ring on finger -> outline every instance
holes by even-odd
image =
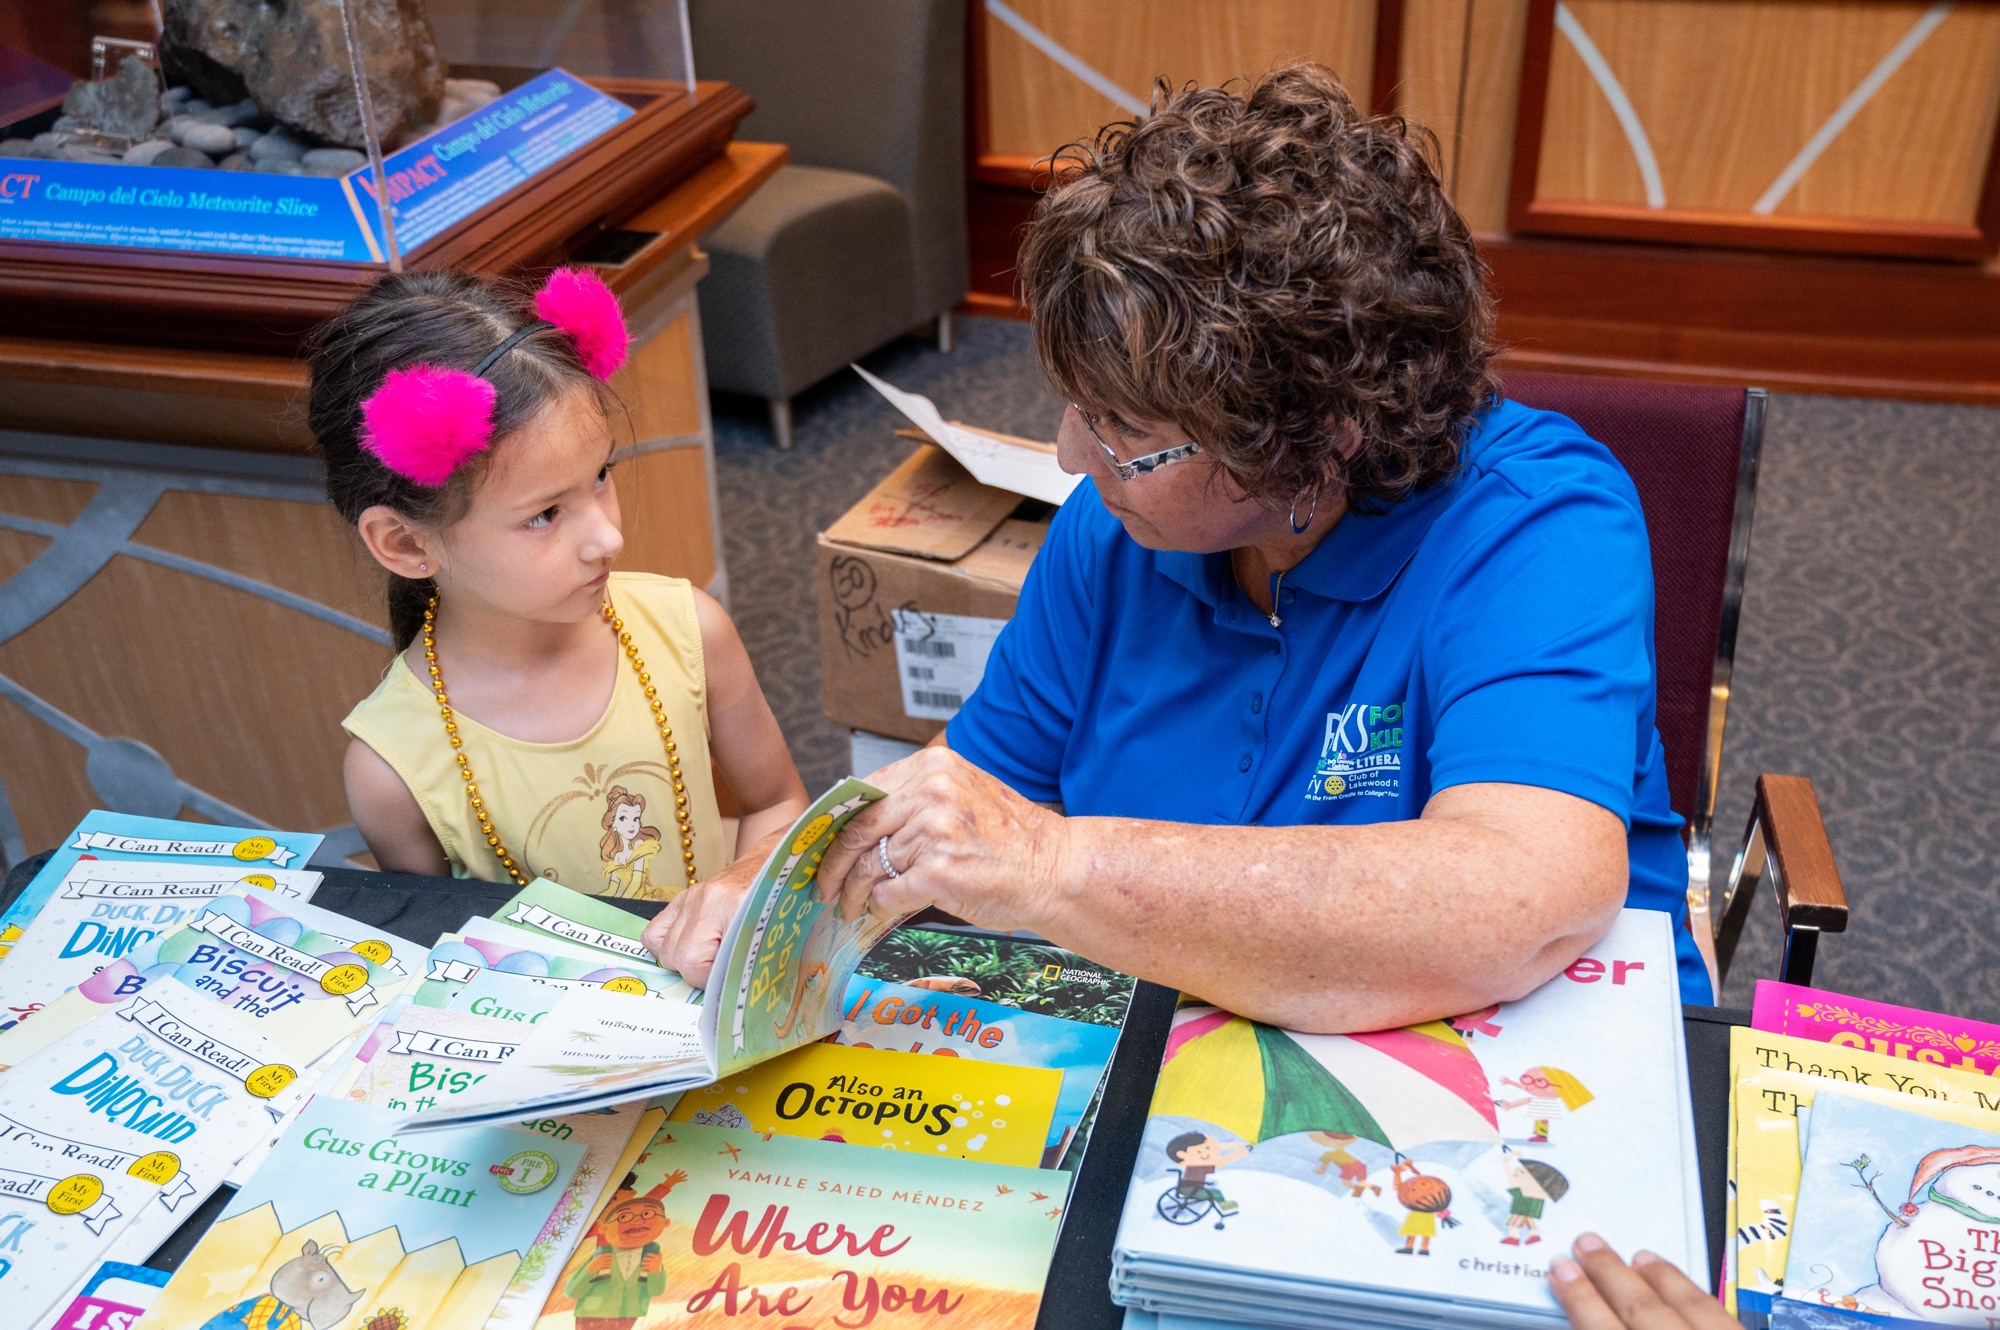
[[[886,876],[892,879],[899,878],[902,874],[893,864],[889,855],[889,837],[885,835],[879,839],[876,847],[879,862]]]

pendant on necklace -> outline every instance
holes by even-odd
[[[1282,627],[1282,620],[1278,613],[1274,610],[1267,615],[1269,621],[1274,628]]]

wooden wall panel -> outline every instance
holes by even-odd
[[[1337,69],[1360,104],[1369,101],[1375,25],[1375,0],[1100,0],[1084,5],[1055,0],[1012,0],[1011,6],[1021,17],[1143,104],[1156,77],[1214,83],[1255,74],[1288,57],[1310,57]],[[1132,114],[1050,59],[990,13],[984,16],[987,152],[1002,158],[1034,159]]]
[[[384,595],[384,576],[354,532],[330,505],[174,490],[165,494],[133,537],[134,543],[180,554],[298,594],[386,629],[388,624]],[[0,491],[13,478],[0,477]]]
[[[88,810],[99,805],[85,774],[85,751],[79,746],[65,741],[7,699],[0,699],[0,752],[7,760],[0,774],[6,781],[7,798],[29,853],[55,847]]]
[[[131,737],[157,750],[183,780],[277,826],[320,830],[349,821],[338,768],[346,740],[337,723],[350,707],[374,688],[390,658],[388,648],[244,592],[121,556],[53,613],[0,647],[0,672],[100,735]],[[26,747],[6,751],[10,790],[23,783],[18,775],[67,758],[76,746],[39,724],[29,724]],[[51,844],[92,802],[69,803],[54,826],[26,836],[32,846]]]
[[[1667,208],[1747,214],[1855,89],[1928,11],[1926,4],[1851,0],[1566,0],[1569,9],[1628,97],[1658,166]],[[1776,215],[1971,224],[1983,189],[2000,99],[2000,5],[1969,4],[1957,6],[1860,110],[1777,205]],[[1634,147],[1575,44],[1559,31],[1553,43],[1536,189],[1537,201],[1649,206]]]
[[[19,475],[0,475],[0,512],[47,522],[66,524],[74,520],[96,492],[97,486],[88,482]]]
[[[1505,230],[1508,182],[1528,0],[1402,0],[1400,71],[1394,94],[1395,110],[1429,127],[1439,138],[1444,175],[1456,206],[1476,233],[1495,233]]]
[[[0,529],[0,579],[10,577],[42,553],[51,543],[49,539],[36,535]],[[4,490],[5,477],[0,477],[0,491]]]
[[[711,529],[706,520],[706,465],[700,447],[682,447],[648,453],[621,463],[616,472],[626,546],[618,564],[621,569],[658,573],[685,578],[705,589],[716,572]]]
[[[658,333],[634,348],[629,363],[614,376],[612,384],[630,415],[631,442],[695,434],[702,428],[702,403],[698,390],[691,317],[684,312],[670,320]],[[616,432],[623,439],[623,422],[615,422]]]

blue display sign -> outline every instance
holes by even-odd
[[[342,178],[329,178],[0,158],[0,238],[367,263],[385,262],[373,172],[366,167]],[[557,68],[530,80],[469,115],[384,159],[399,249],[406,254],[477,212],[634,114],[631,108]]]

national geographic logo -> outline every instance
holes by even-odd
[[[1054,962],[1044,966],[1043,976],[1046,981],[1078,983],[1107,989],[1112,983],[1111,978],[1102,971],[1063,966]]]

